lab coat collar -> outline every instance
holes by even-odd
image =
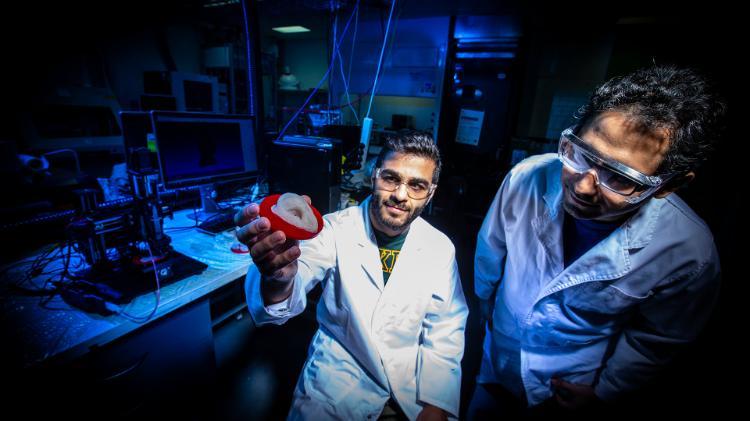
[[[639,208],[637,212],[624,223],[621,228],[625,233],[621,243],[628,250],[642,248],[649,244],[653,237],[660,211],[664,204],[664,199],[651,198]],[[562,169],[562,164],[558,161],[552,165],[546,176],[546,190],[543,196],[544,201],[547,206],[547,219],[538,222],[545,230],[551,220],[562,220],[563,215],[559,215],[563,212],[562,203],[563,191],[561,179]],[[547,231],[548,235],[555,233]]]
[[[645,202],[633,216],[626,221],[623,226],[626,237],[624,243],[626,248],[631,249],[637,249],[646,247],[652,240],[661,211],[665,203],[665,199],[650,198]]]
[[[562,209],[562,196],[563,192],[561,180],[562,170],[562,163],[556,160],[551,166],[546,175],[546,189],[543,198],[548,210],[550,219],[554,219],[558,216],[558,212]]]
[[[554,161],[546,175],[545,184],[545,190],[543,197],[546,207],[543,214],[538,216],[531,221],[532,227],[544,249],[552,271],[559,274],[563,269],[563,248],[561,239],[562,237],[562,224],[564,216],[562,209],[562,187],[561,178],[562,164],[558,161]]]
[[[664,203],[664,199],[650,199],[632,216],[609,236],[596,245],[567,268],[564,267],[564,256],[562,236],[564,213],[562,202],[561,163],[555,163],[547,174],[546,189],[543,198],[546,204],[545,212],[531,221],[534,230],[545,251],[554,279],[542,292],[540,298],[565,288],[585,282],[610,280],[622,277],[631,270],[630,250],[645,247],[652,240],[658,218]]]
[[[360,204],[360,216],[359,220],[363,222],[364,228],[358,231],[363,234],[357,238],[357,244],[360,249],[361,266],[375,286],[382,292],[385,286],[382,271],[382,266],[379,256],[379,252],[372,225],[369,213],[369,208],[372,195]],[[416,258],[425,245],[423,244],[422,237],[419,233],[424,227],[425,222],[420,216],[412,222],[400,254],[398,262],[395,266],[394,270],[389,279],[389,284],[399,276],[399,273],[408,273],[411,271],[403,269],[412,260],[410,257]]]
[[[361,265],[371,282],[382,292],[384,288],[384,282],[381,263],[379,259],[379,253],[372,226],[370,219],[369,212],[370,201],[372,200],[372,195],[361,203],[359,207],[360,211],[360,218],[357,219],[363,224],[364,229],[358,229],[357,232],[362,234],[357,239],[357,244],[359,248]]]

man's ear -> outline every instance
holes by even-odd
[[[695,173],[691,171],[683,175],[678,176],[668,182],[666,186],[658,191],[654,196],[656,198],[664,198],[666,197],[681,187],[687,184],[695,178]]]
[[[425,206],[427,206],[431,201],[434,197],[436,191],[438,187],[436,186],[433,190],[428,197],[427,202],[426,200]]]

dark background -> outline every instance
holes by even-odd
[[[746,101],[744,28],[740,12],[716,1],[690,6],[685,3],[637,2],[602,4],[526,2],[446,1],[421,2],[413,0],[399,3],[399,18],[450,17],[448,46],[438,138],[446,166],[429,221],[448,234],[456,244],[463,283],[471,311],[467,330],[462,409],[467,406],[481,355],[481,333],[472,279],[475,238],[486,209],[509,166],[513,149],[520,144],[533,151],[534,142],[549,143],[543,132],[554,94],[569,92],[571,97],[579,97],[607,79],[654,63],[692,66],[709,75],[729,106],[725,134],[712,158],[689,187],[679,193],[710,226],[719,249],[723,269],[722,292],[713,317],[696,342],[690,346],[653,382],[612,411],[612,415],[690,416],[699,411],[722,415],[740,402],[744,376],[742,283],[740,254],[744,247],[740,200],[746,189],[747,143],[740,131]],[[3,84],[0,140],[12,143],[19,152],[29,150],[19,116],[39,105],[39,98],[65,84],[107,86],[113,73],[135,53],[123,50],[123,39],[144,37],[166,69],[180,66],[176,51],[192,42],[210,44],[213,36],[241,44],[243,30],[238,5],[207,11],[200,0],[180,2],[64,2],[23,4],[3,14]],[[231,340],[241,350],[221,368],[214,396],[207,400],[222,417],[255,416],[277,418],[287,413],[293,387],[315,325],[310,313],[282,328],[239,329]],[[453,96],[452,69],[463,60],[456,58],[463,16],[480,16],[489,20],[478,28],[493,36],[504,36],[514,57],[480,65],[470,59],[463,63],[464,83],[482,87],[486,93],[482,100]],[[484,136],[479,147],[471,148],[453,142],[457,110],[463,106],[477,106],[495,113],[490,137]],[[330,15],[318,2],[264,0],[255,4],[261,21],[270,22],[301,15],[327,23]],[[70,206],[70,201],[59,188],[30,193],[7,174],[4,214],[13,215],[14,208],[42,197],[53,197],[57,207]],[[84,170],[92,176],[106,176],[112,164],[123,159],[114,152],[94,152],[81,155]],[[50,233],[31,230],[21,238],[2,238],[7,258],[29,249],[14,244],[34,244],[49,240]],[[265,397],[239,394],[252,376],[258,382],[257,372],[270,373]],[[176,23],[197,28],[198,37],[176,42],[164,29]],[[363,1],[369,19],[382,22],[388,4]],[[264,130],[273,133],[283,122],[266,118]],[[508,22],[514,31],[498,35],[497,22]],[[121,101],[121,109],[135,109],[134,105]],[[493,78],[499,71],[508,75],[502,81]],[[258,400],[266,399],[269,405],[256,404]],[[310,51],[325,58],[329,53]],[[260,38],[270,36],[261,29]]]

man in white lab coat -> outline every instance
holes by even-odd
[[[673,191],[694,177],[694,171],[717,136],[724,108],[704,79],[691,70],[654,66],[608,82],[594,92],[588,104],[581,109],[577,125],[562,132],[558,153],[532,157],[517,165],[504,180],[479,232],[475,263],[475,287],[487,324],[482,365],[469,411],[469,419],[491,419],[500,414],[534,414],[536,408],[555,411],[557,407],[585,409],[601,401],[611,401],[640,388],[685,344],[694,339],[709,317],[718,292],[719,261],[711,233],[703,221]]]
[[[378,418],[432,420],[458,417],[465,324],[468,311],[464,297],[451,241],[419,216],[434,194],[441,165],[438,149],[429,135],[412,133],[389,139],[384,147],[372,176],[373,194],[360,205],[324,216],[324,228],[315,239],[300,242],[288,241],[282,231],[270,232],[267,218],[258,218],[258,205],[250,205],[237,215],[238,238],[249,246],[254,263],[247,275],[246,292],[250,313],[257,324],[271,323],[280,324],[305,310],[307,293],[318,283],[322,283],[323,293],[316,312],[319,324],[296,388],[288,419],[335,419],[358,420]]]

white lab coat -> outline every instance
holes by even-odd
[[[663,199],[652,198],[616,230],[566,268],[563,263],[562,231],[564,212],[562,205],[561,164],[554,153],[529,158],[516,166],[506,178],[493,201],[479,234],[475,262],[475,289],[478,297],[487,300],[494,296],[493,328],[485,339],[483,359],[478,383],[501,383],[512,390],[508,373],[518,372],[529,405],[539,404],[552,396],[551,377],[558,377],[573,383],[593,385],[599,398],[609,400],[640,387],[671,358],[679,346],[694,339],[711,314],[718,292],[719,259],[710,231],[700,219],[675,193]]]
[[[320,327],[315,335],[295,391],[289,419],[337,419],[356,420],[377,418],[391,395],[410,419],[415,419],[426,402],[439,407],[457,417],[459,406],[465,322],[468,313],[456,263],[454,246],[448,238],[421,218],[413,221],[392,274],[384,287],[379,251],[371,227],[367,199],[362,205],[324,216],[325,227],[316,238],[300,243],[301,252],[292,295],[283,303],[265,307],[260,294],[260,274],[254,266],[247,272],[246,291],[250,313],[257,324],[270,323],[280,324],[303,311],[306,305],[306,294],[320,281],[324,289],[316,311]]]

